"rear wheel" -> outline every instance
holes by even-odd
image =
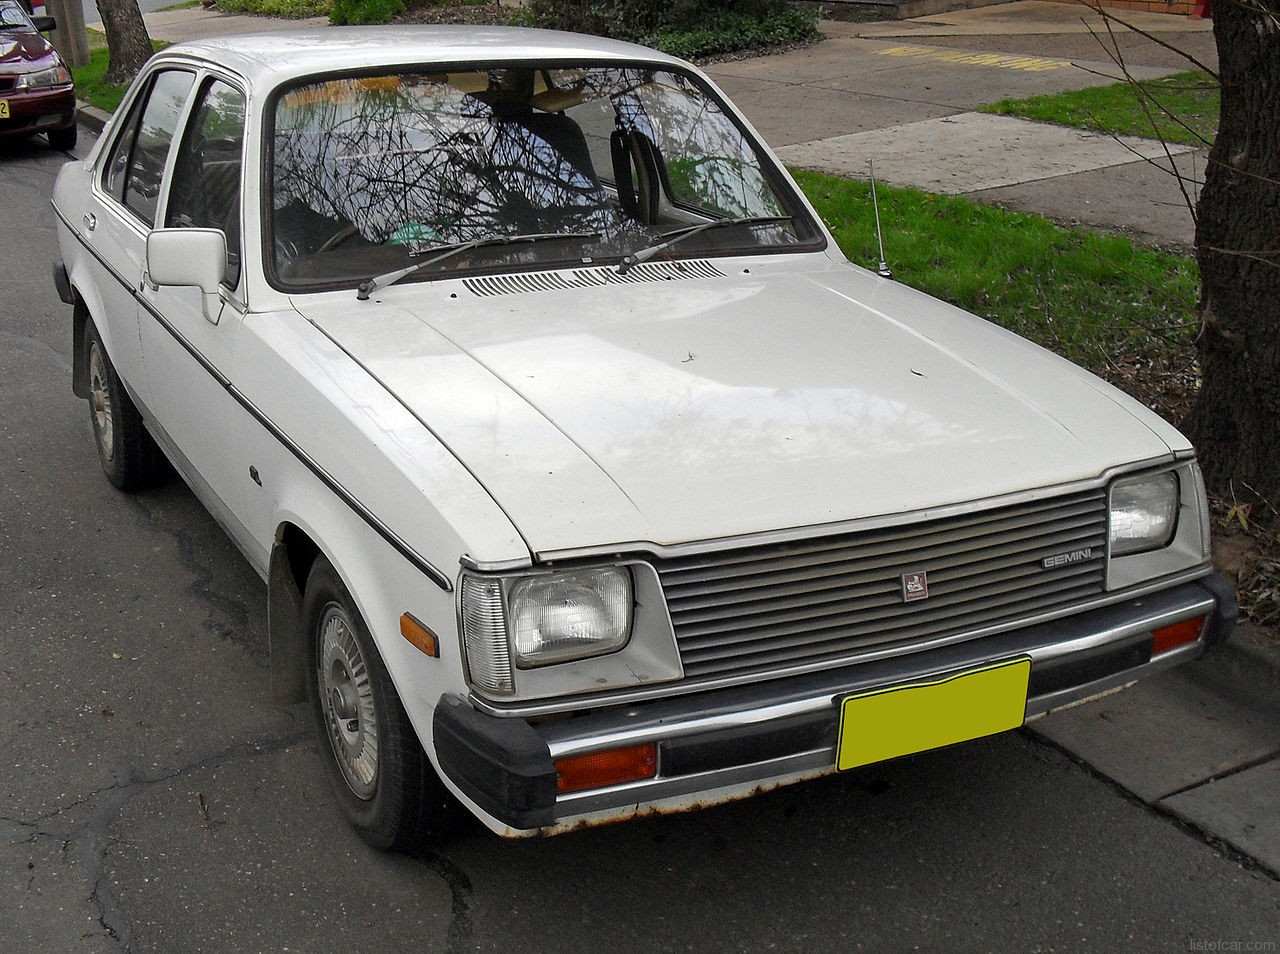
[[[405,712],[371,636],[336,572],[324,557],[318,557],[309,575],[303,602],[310,654],[309,698],[315,715],[330,784],[344,816],[366,842],[381,850],[414,850],[447,833],[457,814],[456,803],[436,775]]]
[[[136,491],[155,484],[164,472],[163,456],[144,424],[141,415],[127,393],[110,360],[92,320],[86,323],[84,355],[90,392],[89,400],[91,421],[99,458],[104,472],[113,485],[124,491]]]

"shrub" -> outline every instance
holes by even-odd
[[[304,18],[327,15],[329,11],[330,0],[218,0],[218,8],[224,12],[247,13],[288,18]]]
[[[686,30],[660,30],[638,38],[640,42],[686,60],[741,50],[815,40],[819,37],[815,17],[794,8],[786,8],[759,17],[724,11],[715,14],[700,27]]]
[[[595,34],[639,42],[685,58],[689,58],[782,43],[817,39],[816,13],[802,11],[783,0],[531,0],[527,8],[530,20],[538,26]]]

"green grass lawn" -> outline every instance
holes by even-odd
[[[72,69],[77,98],[110,113],[115,111],[127,87],[105,83],[103,79],[109,64],[108,52],[105,46],[91,47],[89,60],[85,65]],[[94,34],[90,31],[91,40]]]
[[[980,107],[981,111],[1111,133],[1163,139],[1168,142],[1198,146],[1211,144],[1217,130],[1219,106],[1219,89],[1213,78],[1202,72],[1184,72],[1158,80],[1146,81],[1137,86],[1124,83],[1020,100],[1006,100]]]

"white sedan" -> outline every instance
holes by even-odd
[[[844,260],[818,217],[744,118],[696,68],[641,47],[567,34],[499,29],[394,27],[228,38],[171,46],[148,62],[88,158],[63,168],[53,198],[61,252],[53,273],[73,318],[75,392],[88,400],[103,470],[121,490],[141,491],[175,467],[268,583],[272,679],[281,702],[310,698],[341,811],[372,845],[406,849],[439,835],[460,804],[501,835],[531,835],[733,799],[788,783],[991,734],[1198,655],[1230,634],[1235,600],[1210,565],[1205,495],[1191,446],[1174,428],[1100,380],[1007,332]]]

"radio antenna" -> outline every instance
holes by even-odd
[[[876,273],[881,277],[891,279],[893,274],[885,258],[882,230],[877,195],[876,182],[873,159],[868,159],[867,162],[870,172],[871,188],[880,262]]]

